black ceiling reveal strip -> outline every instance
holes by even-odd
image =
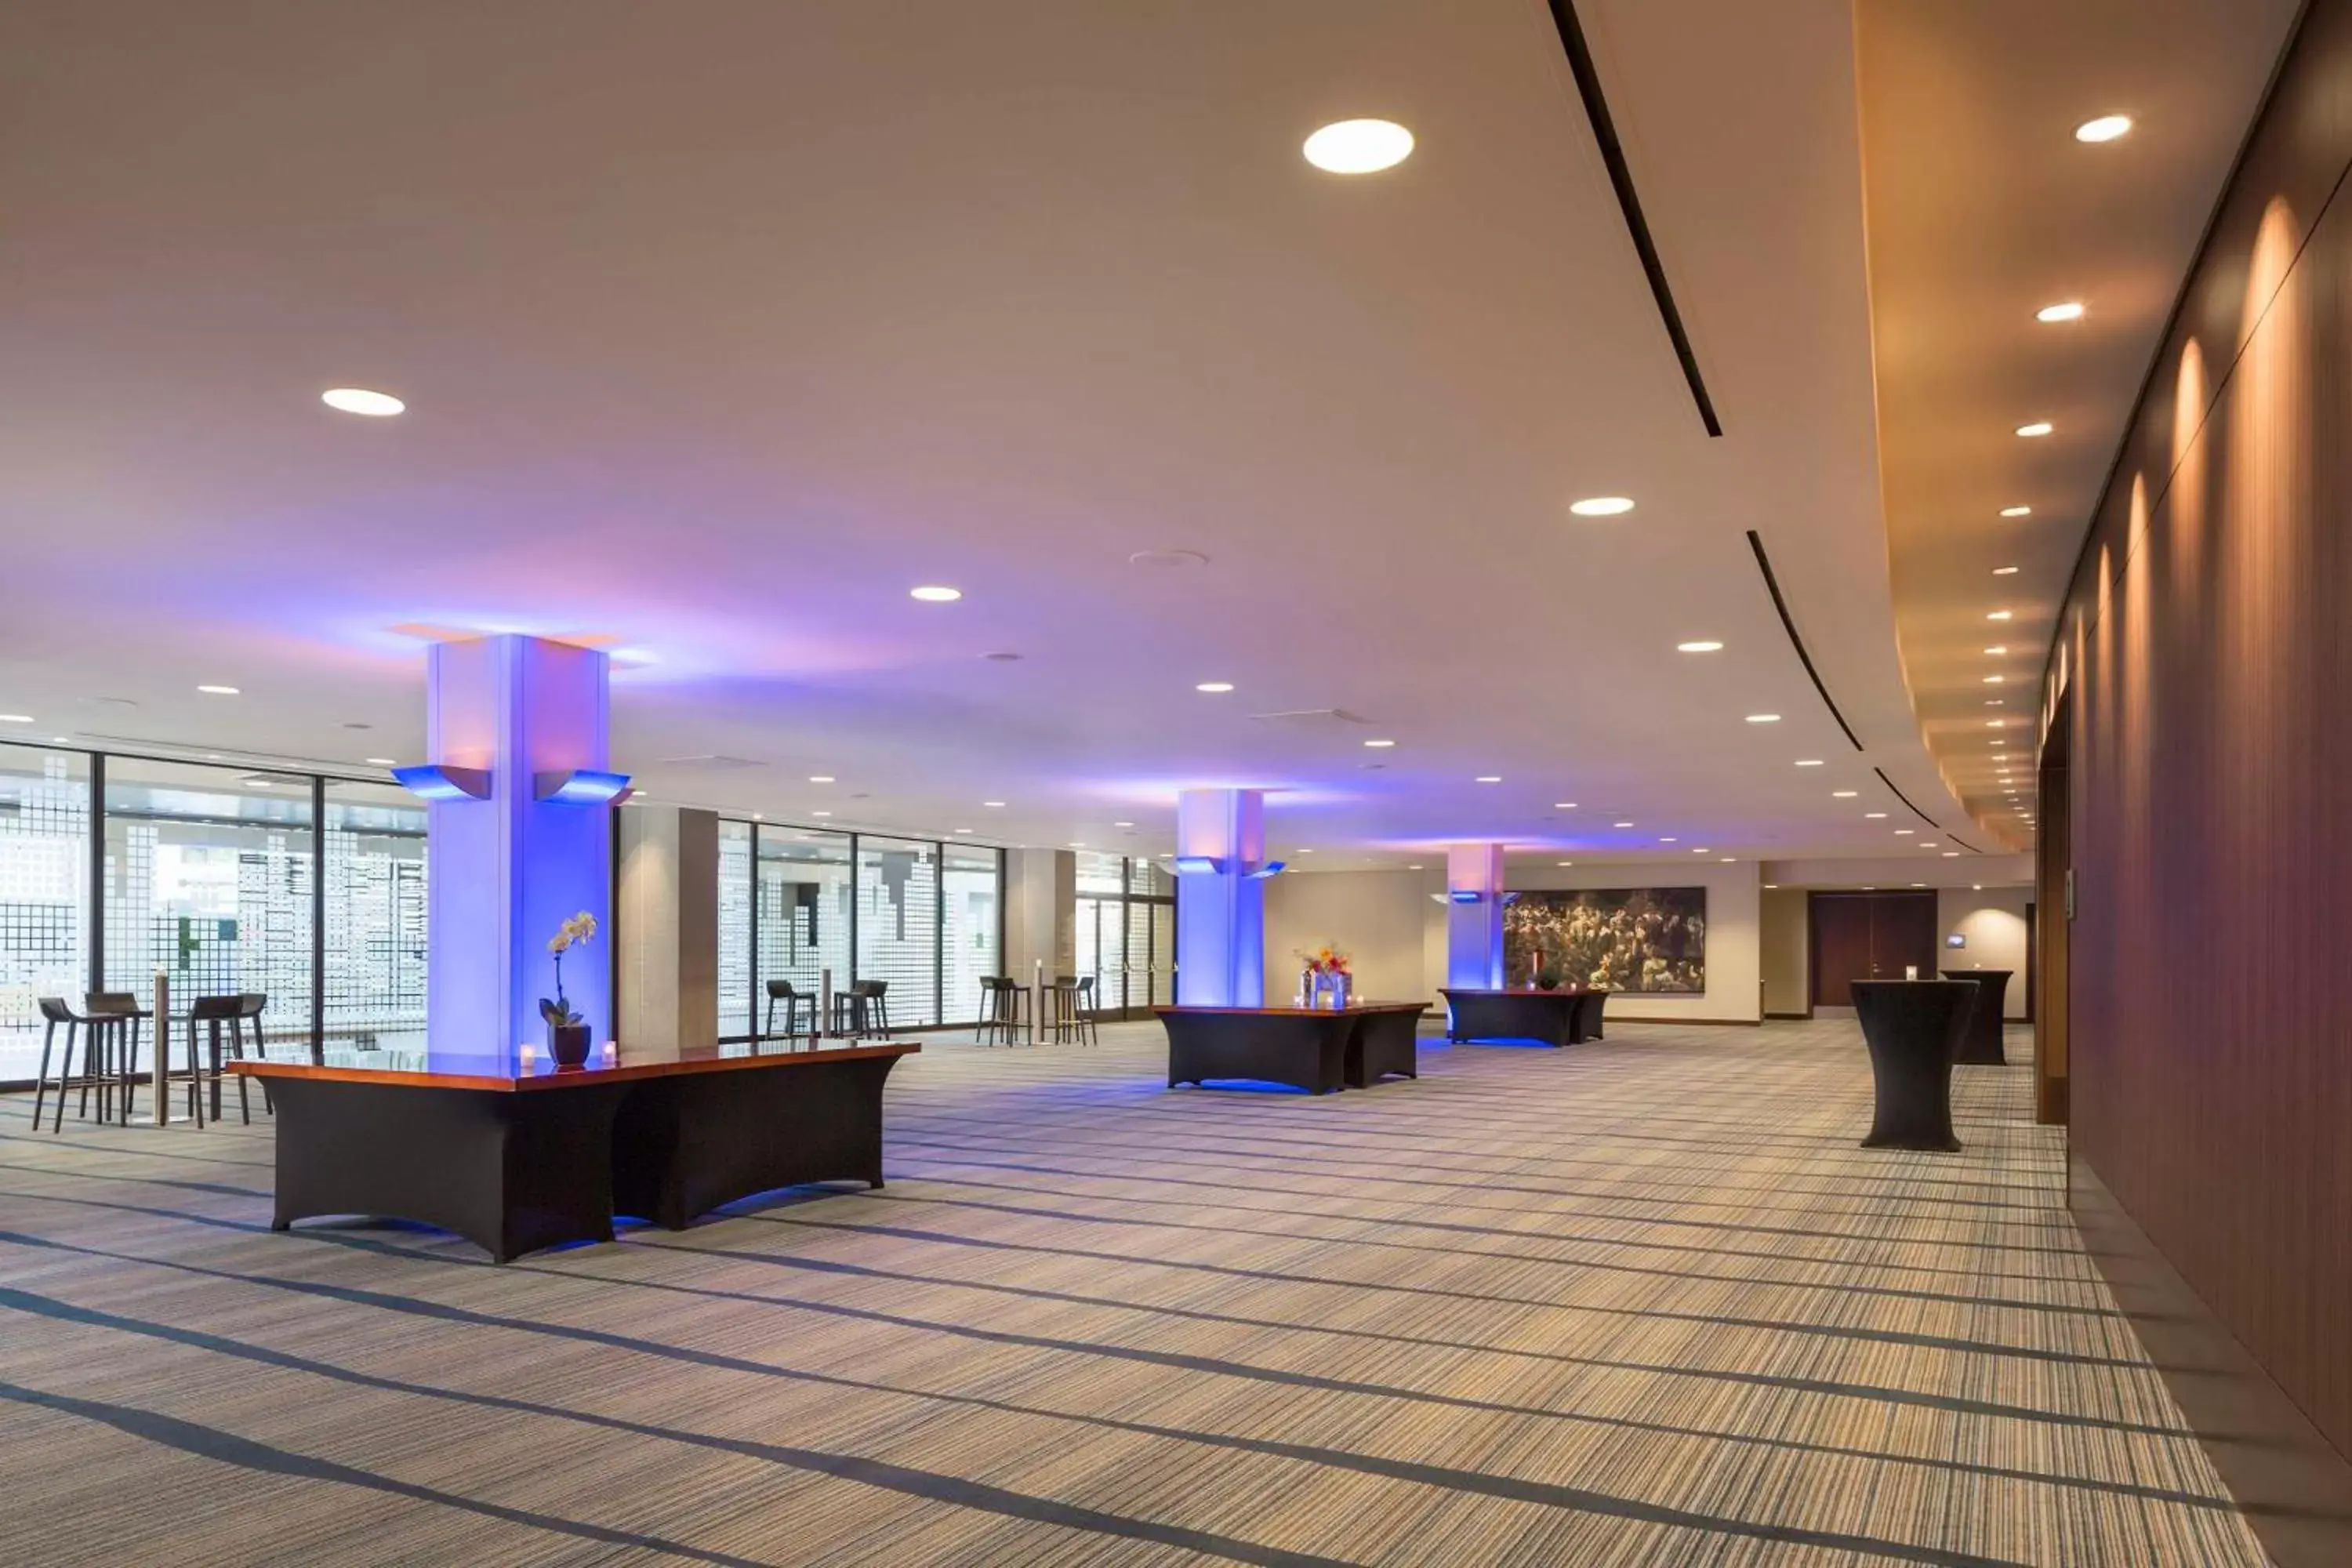
[[[1653,297],[1709,437],[1720,437],[1723,433],[1653,239],[1572,0],[1549,0],[1549,8],[1631,237],[1647,278]]]
[[[1941,826],[1934,818],[1930,817],[1907,798],[1885,773],[1883,768],[1874,767],[1874,771],[1891,793],[1918,817],[1931,826]]]
[[[1827,690],[1796,627],[1759,533],[1750,529],[1747,534],[1769,595],[1790,640],[1805,670],[1828,710],[1856,751],[1861,752],[1864,748]]]

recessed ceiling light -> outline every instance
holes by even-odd
[[[1865,817],[1869,819],[1884,819],[1889,814],[1882,811],[1865,813]]]
[[[1115,821],[1113,826],[1121,828],[1130,828],[1136,825],[1131,821]]]
[[[1922,889],[1927,888],[1927,884],[1921,882],[1914,882],[1910,886],[1915,889]]]
[[[814,810],[810,815],[815,817],[828,817],[834,814],[828,810]]]
[[[2005,706],[2005,699],[1993,699],[1985,700],[1984,705],[1990,707],[2000,707]]]
[[[2111,114],[2087,121],[2076,128],[2074,134],[2078,142],[2088,143],[2104,143],[2119,139],[2132,130],[2134,122],[2130,117],[2119,114]]]
[[[1996,645],[1984,647],[1982,652],[1988,656],[2005,656],[2008,650],[2005,645]]]
[[[1832,792],[1834,798],[1853,798],[1858,795],[1858,791],[1850,790],[1840,790]]]
[[[329,389],[321,394],[321,401],[329,406],[342,412],[372,417],[386,417],[399,415],[404,411],[405,405],[401,399],[381,392],[364,389],[345,387]]]
[[[240,695],[239,689],[234,686],[212,684],[203,684],[195,688],[200,693],[225,696]]]
[[[1003,808],[1006,803],[1000,800],[991,800],[982,802],[984,807],[994,808]]]
[[[1822,759],[1802,759],[1795,762],[1794,765],[1801,767],[1816,767],[1824,765]]]
[[[1555,802],[1554,810],[1570,810],[1578,808],[1578,803],[1572,802]]]
[[[1999,515],[2004,518],[2020,518],[2031,515],[2032,510],[2031,506],[2017,505],[2001,508]]]
[[[951,830],[953,835],[970,835],[974,831],[968,827],[958,827]]]
[[[1555,863],[1558,866],[1563,868],[1569,868],[1573,866],[1574,862],[1568,860],[1561,860]]]
[[[1943,851],[1943,858],[1959,858],[1960,851]]]
[[[1234,689],[1233,683],[1223,681],[1208,681],[1196,684],[1196,690],[1203,693],[1215,694],[1228,693]]]
[[[1999,739],[1995,739],[1990,744],[1996,749],[2005,747],[2006,743],[2005,740]]]
[[[2044,323],[2059,323],[2080,320],[2084,314],[2084,305],[2079,301],[2063,301],[2042,307],[2036,313],[2036,320]]]
[[[1711,849],[1706,847],[1696,847],[1692,849],[1691,853],[1701,855],[1711,853]]]
[[[1314,849],[1310,847],[1302,847],[1296,852],[1301,855],[1314,853]]]
[[[1759,713],[1746,716],[1746,721],[1752,724],[1759,724],[1780,721],[1780,716],[1775,713]]]
[[[19,723],[30,723],[34,721],[33,716],[19,714],[8,713],[0,715],[0,722]]]
[[[1316,167],[1334,174],[1357,174],[1378,172],[1398,165],[1411,154],[1415,145],[1412,133],[1400,124],[1379,119],[1355,119],[1325,125],[1307,137],[1301,149],[1307,160]]]
[[[1768,890],[1778,890],[1779,884],[1762,884],[1761,886]]]
[[[1406,868],[1410,870],[1419,871],[1424,868],[1423,865],[1419,864],[1409,864]]]
[[[1687,653],[1708,653],[1721,650],[1725,644],[1717,640],[1693,640],[1680,643],[1676,645],[1677,651]]]
[[[1986,721],[1987,728],[2003,728],[2006,724],[2005,719],[1995,719]]]
[[[1999,575],[2017,574],[2021,569],[2015,565],[2007,565],[1992,569],[1992,574]]]
[[[1618,496],[1606,496],[1583,499],[1570,503],[1570,510],[1578,516],[1595,517],[1622,515],[1633,510],[1635,504],[1631,499]]]
[[[835,779],[834,775],[809,775],[808,783],[822,784],[835,783]]]
[[[1915,834],[1916,830],[1906,828],[1893,830],[1896,836],[1911,836]]]
[[[963,596],[961,590],[946,585],[921,585],[909,590],[909,596],[919,601],[932,603],[945,603],[958,601]]]
[[[2005,684],[2005,675],[2000,674],[1994,674],[1982,678],[1982,683],[1989,684]]]
[[[1396,743],[1393,739],[1370,739],[1363,742],[1365,747],[1376,749],[1392,748]]]
[[[1475,782],[1484,784],[1499,784],[1502,780],[1500,775],[1480,775],[1475,778]]]
[[[1678,837],[1662,837],[1658,841],[1663,844],[1670,844],[1678,842]]]
[[[362,760],[369,764],[376,766],[396,766],[396,759],[383,757],[370,757]]]
[[[1080,848],[1086,847],[1083,841],[1069,841],[1066,847],[1074,848]]]
[[[1631,828],[1636,825],[1633,822],[1629,820],[1614,822],[1612,826],[1618,828]]]
[[[2018,426],[2014,433],[2021,437],[2032,438],[2047,437],[2053,433],[2054,426],[2050,421],[2036,421]]]
[[[1737,858],[1733,857],[1720,857],[1718,862],[1727,864],[1737,863]]]
[[[2007,610],[2000,610],[1987,613],[1985,618],[1990,621],[2005,622],[2013,618],[2013,612]]]

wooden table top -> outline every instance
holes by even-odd
[[[521,1092],[552,1090],[701,1073],[787,1068],[863,1058],[895,1058],[919,1053],[919,1044],[894,1042],[815,1049],[756,1053],[746,1046],[694,1048],[673,1058],[631,1059],[632,1053],[624,1046],[619,1062],[605,1066],[601,1049],[592,1049],[588,1063],[578,1068],[559,1068],[545,1052],[537,1052],[532,1065],[525,1069],[513,1054],[441,1052],[405,1055],[422,1065],[318,1066],[310,1063],[244,1059],[225,1063],[229,1071],[264,1079],[301,1079]]]
[[[1342,1016],[1365,1014],[1427,1011],[1427,1005],[1420,1002],[1350,1002],[1345,1008],[1280,1006],[1239,1007],[1171,1005],[1155,1005],[1151,1010],[1157,1015],[1221,1015],[1272,1016]]]
[[[1442,994],[1476,996],[1525,996],[1535,997],[1614,994],[1612,989],[1577,985],[1555,987],[1549,990],[1529,987],[1481,988],[1452,986],[1439,988]]]

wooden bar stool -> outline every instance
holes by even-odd
[[[190,1100],[199,1126],[204,1124],[203,1089],[209,1079],[210,1120],[218,1121],[222,1116],[222,1076],[226,1024],[230,1053],[241,1058],[241,1024],[246,1016],[247,999],[245,993],[194,998],[186,1016],[191,1087]],[[250,1125],[248,1081],[242,1074],[238,1079],[241,1121]],[[199,1025],[205,1032],[204,1049],[199,1049]]]
[[[100,1121],[106,1121],[119,1089],[121,1119],[127,1125],[132,1114],[142,1021],[149,1016],[132,992],[93,992],[86,994],[83,1022],[88,1038],[85,1047],[87,1064],[89,1045],[96,1046],[99,1062]],[[86,1076],[83,1086],[82,1114],[87,1114],[89,1083]]]
[[[60,1131],[66,1097],[73,1078],[72,1068],[74,1047],[83,1019],[61,998],[47,997],[37,999],[38,1011],[45,1022],[44,1043],[37,1080],[37,1092],[31,1124],[37,1130],[47,1089],[52,1046],[58,1025],[65,1025],[66,1031],[63,1056],[59,1058],[57,1087],[58,1107],[52,1131]],[[89,1047],[86,1043],[84,1062],[85,1086],[89,1068]],[[85,1087],[85,1114],[88,1094]]]
[[[782,1002],[785,1012],[785,1035],[789,1039],[801,1033],[799,1019],[802,1005],[805,1003],[808,1015],[808,1031],[813,1037],[817,1031],[818,998],[812,994],[800,992],[789,980],[770,980],[765,983],[766,1008],[760,1037],[764,1040],[774,1034],[774,1017],[778,1004]]]

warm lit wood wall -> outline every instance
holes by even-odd
[[[2336,189],[2352,163],[2352,4],[2315,0],[2218,219],[2092,529],[2051,663],[2072,704],[2069,776],[2075,895],[2067,1047],[2073,1145],[2186,1281],[2338,1450],[2352,1453],[2352,192]]]

